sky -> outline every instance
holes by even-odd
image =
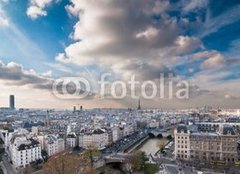
[[[169,90],[166,82],[164,86],[168,89],[164,91],[166,97],[156,97],[149,99],[144,99],[141,94],[141,85],[134,89],[141,99],[142,108],[187,108],[200,107],[208,105],[215,107],[228,108],[239,108],[240,100],[240,31],[240,4],[239,0],[156,0],[50,0],[0,0],[0,107],[8,106],[9,94],[15,94],[17,108],[57,108],[68,109],[76,105],[81,105],[85,108],[94,108],[137,107],[138,99],[132,98],[128,86],[126,98],[116,99],[111,96],[100,98],[98,81],[103,73],[111,73],[109,90],[114,81],[119,80],[127,83],[133,75],[141,84],[147,81],[153,81],[159,83],[160,74],[164,74],[167,82],[173,81],[173,92],[178,90],[177,83],[183,80],[189,82],[189,97],[185,99],[172,98],[168,97]],[[91,83],[91,94],[84,98],[56,96],[53,91],[52,85],[60,78],[68,77],[79,78],[83,77]],[[171,80],[168,74],[173,74]]]

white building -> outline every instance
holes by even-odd
[[[120,139],[120,131],[119,127],[116,127],[112,128],[112,141],[115,142],[119,139]]]
[[[79,137],[79,146],[85,148],[89,148],[87,147],[93,146],[99,149],[104,149],[109,143],[109,139],[108,134],[105,129],[97,129],[93,130],[82,130]]]
[[[127,136],[133,134],[136,128],[136,125],[131,123],[129,124],[127,124],[123,126],[123,136]]]
[[[31,130],[34,135],[38,135],[38,127],[34,126],[31,128]]]
[[[71,125],[68,125],[67,128],[67,133],[66,131],[67,135],[71,133]]]
[[[189,160],[190,158],[190,130],[184,125],[180,125],[174,130],[175,140],[175,158],[181,157],[182,159]]]
[[[159,126],[159,122],[155,120],[151,120],[148,124],[148,127],[151,128],[158,128]]]
[[[66,144],[67,148],[73,148],[77,146],[77,137],[75,133],[73,132],[71,132],[67,135],[66,140]]]
[[[44,137],[44,148],[49,156],[51,156],[61,152],[65,150],[65,144],[64,139],[57,137],[59,136],[53,135],[48,135]]]
[[[11,138],[10,142],[9,151],[10,155],[13,165],[15,168],[24,167],[30,163],[42,158],[41,153],[41,146],[40,144],[35,138],[28,135],[15,135]]]

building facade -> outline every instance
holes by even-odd
[[[10,146],[9,147],[10,156],[12,161],[13,165],[15,168],[24,167],[32,162],[42,159],[41,152],[41,146],[39,142],[35,139],[31,137],[32,138],[29,138],[25,135],[18,135],[12,137]]]
[[[188,126],[184,125],[180,125],[174,130],[175,138],[175,158],[184,160],[189,161],[201,162],[214,163],[229,164],[234,163],[238,161],[238,153],[237,149],[238,147],[238,143],[240,139],[239,132],[236,128],[231,125],[220,125],[215,132],[211,131],[212,132],[204,131],[206,132],[199,131],[199,127],[195,125]],[[208,130],[213,130],[212,128]]]
[[[67,135],[66,140],[66,148],[71,149],[69,148],[73,148],[77,146],[77,137],[75,133],[71,132]]]
[[[79,136],[79,146],[83,148],[90,148],[88,147],[93,146],[99,149],[104,149],[109,143],[109,139],[107,131],[104,129],[96,129],[92,130],[82,130]]]
[[[46,137],[45,135],[44,142],[44,148],[46,151],[48,155],[48,156],[52,156],[65,150],[65,143],[64,139],[60,138],[56,135],[47,135]]]

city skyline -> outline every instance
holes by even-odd
[[[96,84],[100,79],[102,73],[112,73],[110,82],[119,81],[128,82],[133,75],[141,83],[148,81],[159,83],[159,78],[163,73],[167,78],[164,87],[170,79],[166,74],[173,74],[172,80],[174,85],[173,91],[177,90],[176,83],[183,80],[189,83],[189,98],[182,100],[174,97],[170,99],[158,97],[150,99],[143,99],[139,86],[134,89],[141,97],[141,108],[186,108],[201,107],[207,105],[224,108],[239,108],[240,99],[239,82],[240,74],[239,70],[240,60],[239,56],[240,40],[239,30],[240,14],[240,1],[212,1],[206,0],[192,1],[188,0],[124,1],[119,2],[113,0],[107,1],[101,0],[97,1],[57,0],[31,0],[27,1],[13,0],[0,0],[0,87],[1,91],[0,98],[0,107],[8,106],[8,96],[12,94],[16,96],[16,108],[48,108],[71,109],[79,103],[86,108],[138,108],[138,99],[131,98],[129,91],[124,99],[105,98],[101,100]],[[52,85],[57,79],[67,77],[83,77],[93,84],[92,95],[82,99],[61,99],[53,94]],[[165,97],[169,94],[168,88],[164,91]]]

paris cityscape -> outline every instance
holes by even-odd
[[[120,0],[0,0],[0,174],[240,174],[240,168],[240,48],[240,2],[236,0]]]

